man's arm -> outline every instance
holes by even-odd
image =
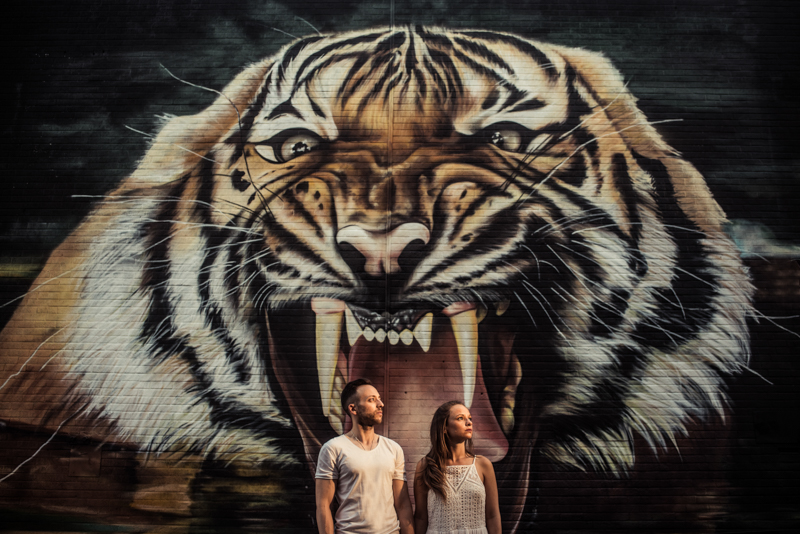
[[[392,481],[392,487],[394,498],[394,505],[400,524],[400,534],[414,534],[413,518],[412,509],[408,493],[407,485],[406,481],[396,479]]]
[[[334,523],[331,511],[331,506],[336,490],[336,480],[328,479],[321,479],[317,478],[315,491],[316,497],[316,519],[319,534],[334,534]]]

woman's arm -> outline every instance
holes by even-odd
[[[428,489],[421,478],[426,466],[426,459],[423,457],[418,463],[416,468],[414,480],[414,489],[415,511],[414,516],[415,530],[415,534],[427,534],[428,520],[427,499]]]
[[[414,534],[412,509],[409,497],[407,484],[405,480],[393,480],[394,505],[400,525],[400,534]]]
[[[478,470],[484,484],[486,493],[485,515],[487,531],[491,534],[501,534],[502,529],[499,508],[499,502],[496,478],[492,463],[485,457],[479,456],[476,462]]]

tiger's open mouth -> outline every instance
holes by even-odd
[[[445,401],[460,400],[470,408],[475,429],[473,440],[477,452],[495,462],[499,481],[503,480],[518,493],[527,486],[528,470],[520,467],[519,451],[524,455],[523,464],[528,465],[530,450],[530,424],[520,423],[531,420],[533,405],[519,406],[518,391],[522,378],[522,367],[513,350],[515,335],[514,320],[508,320],[509,300],[498,301],[489,308],[473,302],[457,302],[446,307],[414,306],[391,313],[379,313],[336,299],[316,298],[304,306],[268,315],[269,340],[274,370],[302,438],[309,467],[313,469],[321,444],[349,429],[351,423],[340,406],[340,394],[346,382],[358,378],[368,378],[376,385],[385,403],[383,423],[375,430],[395,440],[403,447],[409,484],[413,479],[415,464],[430,449],[429,426],[434,410]],[[505,472],[504,465],[514,466]]]

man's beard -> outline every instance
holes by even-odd
[[[378,424],[382,423],[382,412],[380,412],[376,411],[369,413],[358,413],[358,425],[362,427],[373,427]]]

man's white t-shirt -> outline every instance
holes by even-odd
[[[320,451],[315,478],[336,480],[336,496],[340,505],[337,511],[335,521],[335,533],[340,534],[390,534],[399,531],[399,521],[394,506],[394,500],[392,488],[393,480],[406,480],[403,450],[397,443],[383,436],[378,436],[378,442],[375,448],[369,451],[365,450],[344,434],[326,442]]]

